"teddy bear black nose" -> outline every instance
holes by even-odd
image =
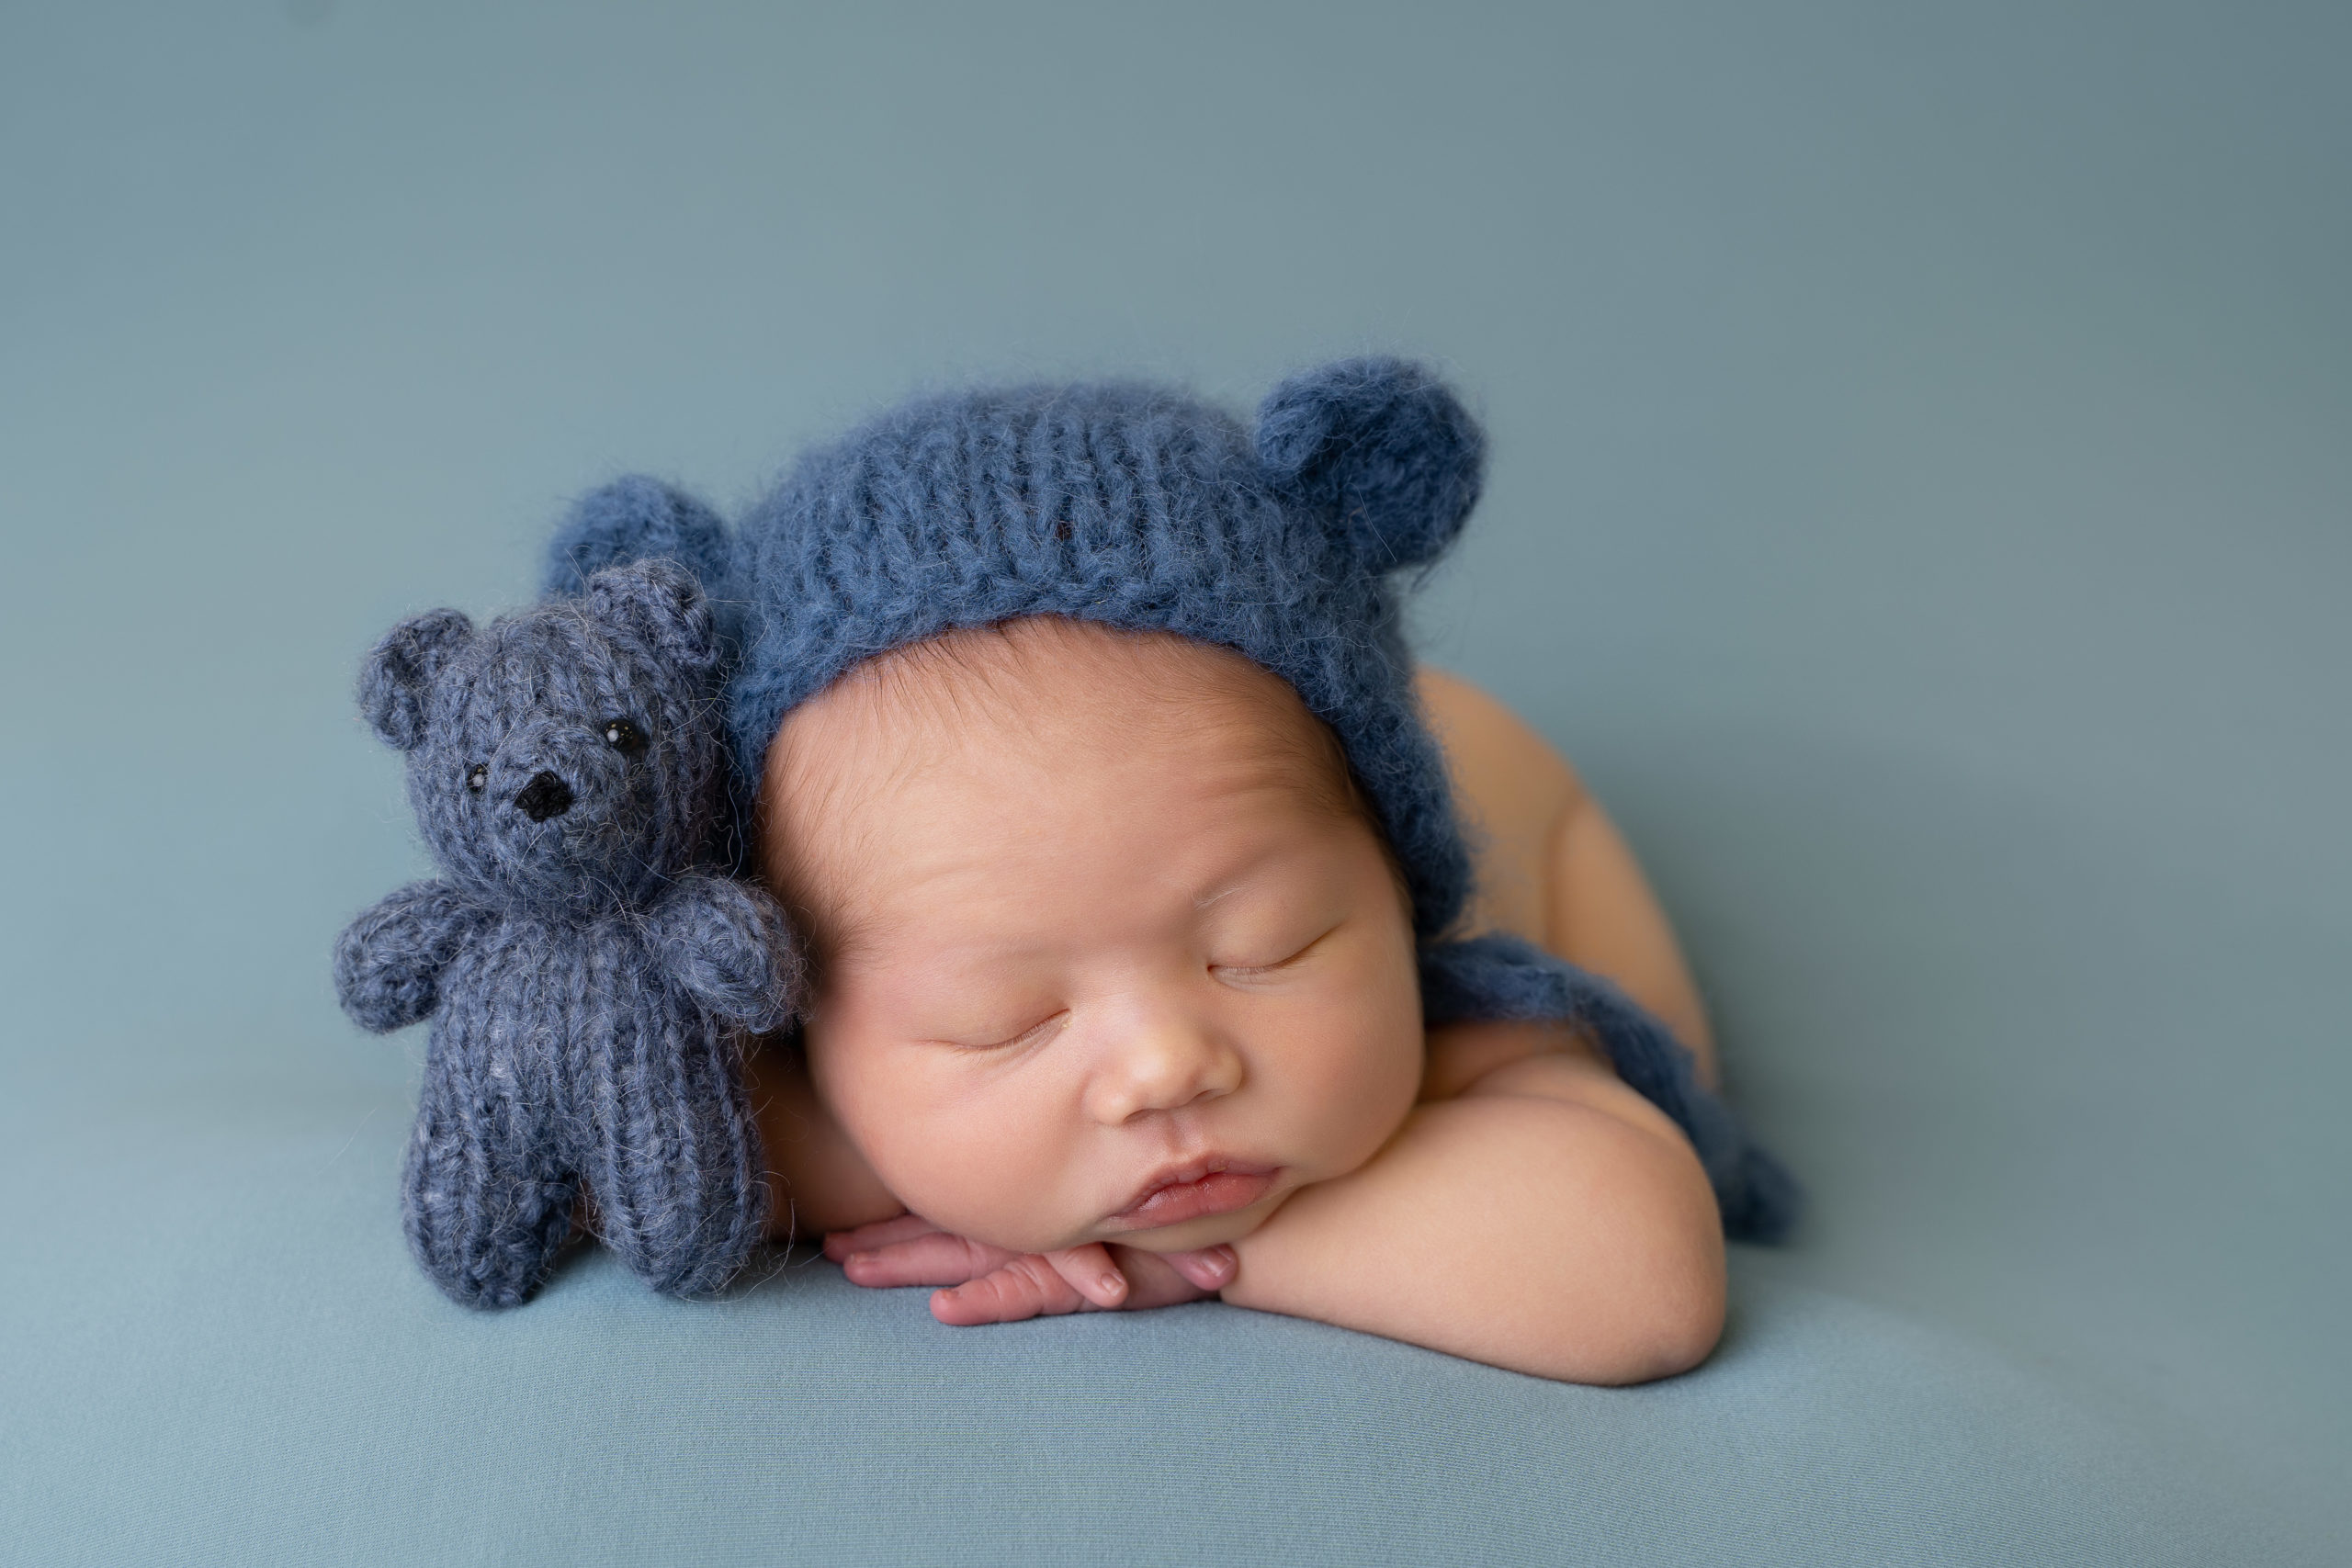
[[[535,822],[543,822],[568,810],[575,801],[573,792],[564,781],[553,773],[542,771],[533,776],[514,798],[514,805]]]

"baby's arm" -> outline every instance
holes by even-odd
[[[1329,1322],[1536,1375],[1595,1383],[1628,1383],[1680,1372],[1704,1359],[1720,1335],[1724,1307],[1724,1251],[1715,1200],[1691,1147],[1666,1116],[1623,1085],[1562,1025],[1485,1023],[1433,1032],[1426,1099],[1381,1154],[1354,1174],[1302,1190],[1254,1234],[1235,1244],[1240,1269],[1223,1297],[1235,1303]],[[1476,1077],[1449,1095],[1444,1078],[1466,1066]]]

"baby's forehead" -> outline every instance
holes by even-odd
[[[767,755],[762,789],[763,855],[773,881],[808,905],[845,902],[872,862],[891,799],[920,779],[923,799],[935,807],[949,788],[996,792],[995,818],[1017,814],[1024,795],[1060,795],[1116,778],[1193,773],[1231,787],[1290,792],[1319,815],[1363,815],[1337,739],[1286,683],[1234,651],[1159,632],[1135,632],[1042,615],[954,634],[871,660],[787,716]],[[1100,802],[1107,811],[1124,808],[1115,795]]]

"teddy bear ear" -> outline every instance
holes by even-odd
[[[1257,455],[1272,485],[1286,500],[1322,516],[1361,565],[1375,574],[1430,562],[1453,540],[1480,493],[1484,455],[1484,434],[1462,403],[1425,367],[1395,357],[1341,360],[1294,377],[1278,386],[1260,408],[1254,440]]]
[[[727,527],[714,511],[686,492],[648,476],[633,475],[616,479],[577,499],[548,543],[542,579],[543,598],[571,597],[583,593],[588,580],[600,570],[662,557],[684,564],[707,584],[725,581],[733,547]]]
[[[362,715],[384,741],[404,751],[415,749],[426,737],[426,701],[435,680],[475,634],[472,623],[461,611],[442,608],[413,617],[396,626],[368,655],[361,668],[358,694]]]
[[[587,580],[584,597],[593,615],[608,624],[627,627],[644,638],[665,660],[691,670],[707,670],[717,662],[718,649],[711,614],[704,591],[693,573],[674,560],[657,557],[600,570]]]

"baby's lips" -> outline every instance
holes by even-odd
[[[1261,1200],[1274,1183],[1280,1168],[1217,1157],[1169,1170],[1139,1190],[1125,1209],[1108,1217],[1113,1223],[1130,1232],[1155,1229],[1247,1208]]]

